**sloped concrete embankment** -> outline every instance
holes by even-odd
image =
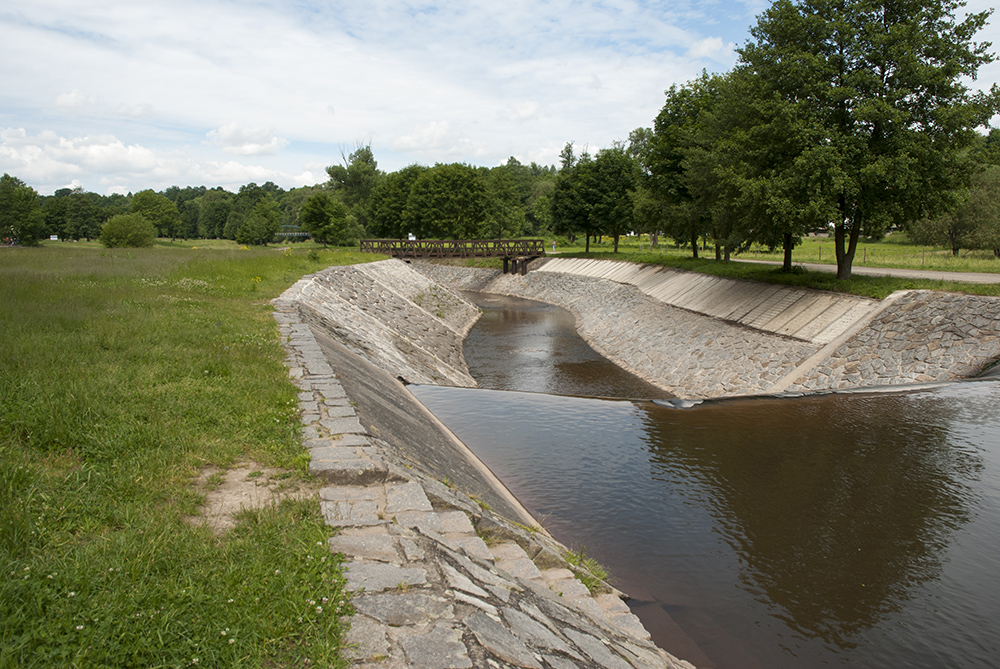
[[[608,261],[578,261],[558,260],[544,261],[525,276],[426,263],[413,265],[426,276],[453,289],[492,292],[543,301],[566,308],[576,315],[578,331],[596,350],[625,368],[683,398],[704,398],[788,391],[843,389],[971,378],[1000,358],[1000,298],[927,291],[902,291],[882,301],[741,281],[715,279],[687,272]]]
[[[450,668],[513,666],[538,669],[692,667],[656,647],[618,593],[606,585],[592,595],[563,561],[564,548],[550,538],[484,466],[410,395],[396,377],[463,380],[464,366],[452,351],[474,319],[474,309],[462,297],[433,285],[396,260],[347,268],[336,268],[302,280],[275,302],[277,319],[287,340],[288,365],[299,387],[304,434],[312,454],[311,470],[327,482],[320,492],[326,522],[340,531],[330,542],[330,550],[346,555],[346,575],[357,612],[351,619],[348,640],[355,666]]]

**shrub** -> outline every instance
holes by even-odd
[[[153,245],[156,233],[154,227],[143,215],[136,213],[114,215],[103,225],[100,237],[101,243],[107,248],[126,247],[149,247]]]

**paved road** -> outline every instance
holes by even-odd
[[[982,284],[991,284],[1000,283],[1000,273],[949,272],[945,271],[866,267],[854,266],[852,272],[858,275],[881,276],[891,276],[907,278],[952,281]],[[836,273],[836,265],[796,262],[795,265],[813,271]],[[733,259],[742,262],[776,265],[782,265],[780,261],[773,261]]]

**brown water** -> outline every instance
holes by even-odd
[[[461,437],[562,542],[581,547],[610,568],[621,588],[635,597],[632,605],[661,646],[701,667],[995,667],[1000,653],[1000,382],[992,380],[899,394],[822,395],[795,399],[754,399],[707,403],[690,410],[669,409],[651,403],[492,390],[413,387],[416,396]],[[601,359],[590,369],[577,341],[568,344],[563,331],[543,343],[545,326],[560,322],[556,308],[530,303],[527,311],[484,319],[487,337],[477,327],[467,340],[466,357],[480,383],[524,383],[527,389],[590,395],[612,395]],[[638,397],[634,378],[626,381],[620,396]],[[559,366],[570,361],[572,373],[563,375]],[[499,327],[504,344],[492,345]],[[518,346],[518,328],[526,333]]]

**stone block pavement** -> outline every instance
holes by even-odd
[[[539,528],[528,528],[490,513],[470,498],[395,458],[388,444],[366,433],[333,369],[298,312],[294,287],[275,302],[275,315],[285,339],[289,372],[299,387],[304,440],[312,455],[310,470],[325,483],[320,492],[322,510],[328,524],[339,531],[329,542],[332,553],[344,553],[346,578],[356,612],[349,620],[348,655],[356,667],[448,669],[474,667],[521,667],[534,669],[603,668],[687,668],[693,666],[657,648],[618,592],[609,587],[595,596],[579,581],[562,558],[564,549]]]

